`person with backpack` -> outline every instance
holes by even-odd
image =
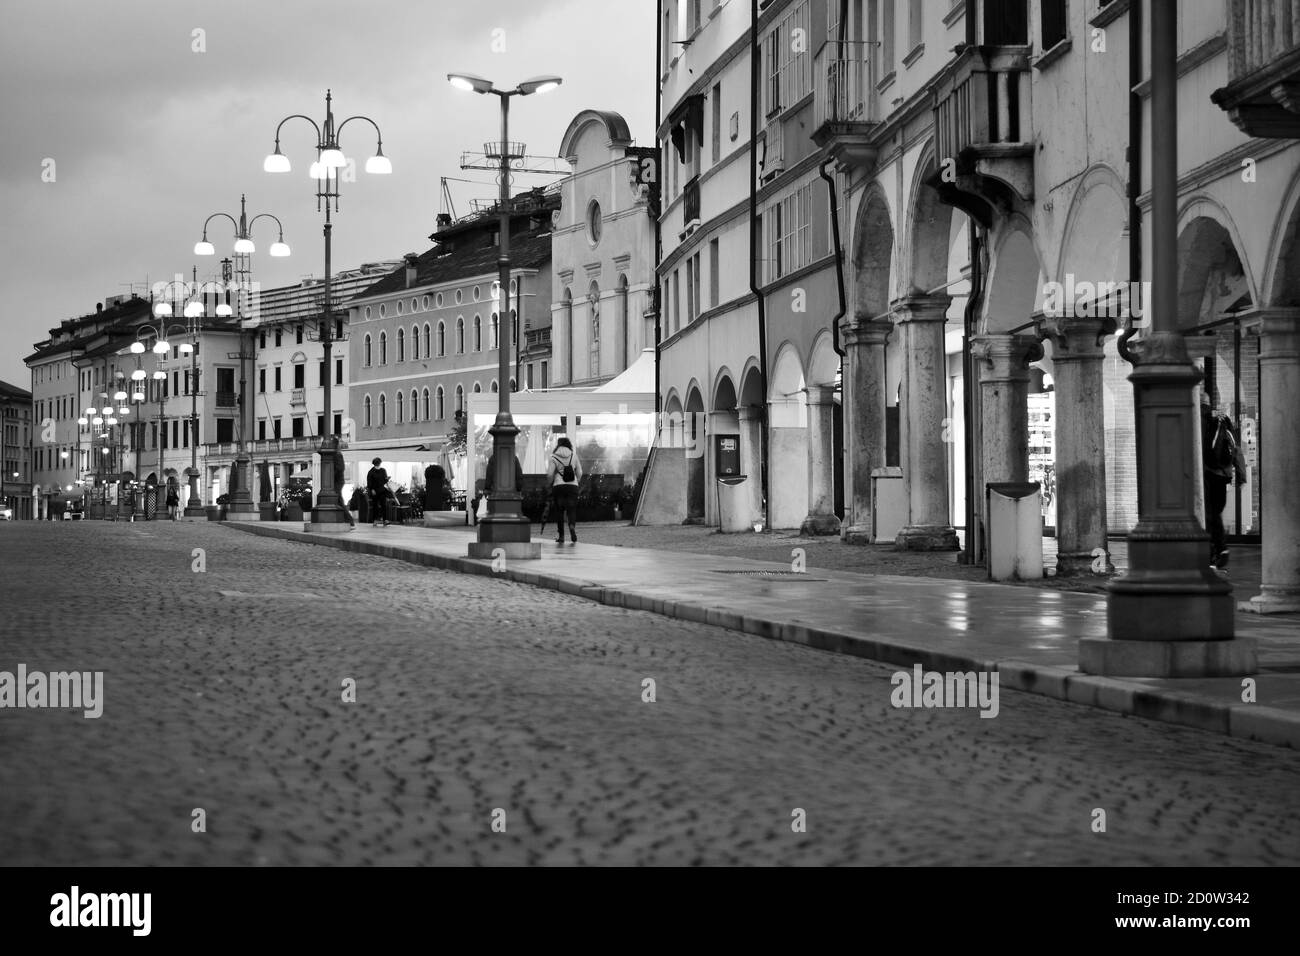
[[[1214,413],[1209,394],[1203,390],[1201,399],[1202,458],[1206,522],[1206,529],[1211,537],[1210,566],[1217,569],[1227,568],[1229,557],[1222,514],[1226,505],[1228,484],[1235,478],[1237,485],[1245,484],[1246,469],[1235,427],[1228,417]]]
[[[555,508],[558,513],[557,522],[558,537],[556,543],[561,546],[564,542],[564,529],[567,516],[572,544],[576,544],[576,517],[578,489],[582,476],[582,468],[569,438],[563,436],[558,439],[557,444],[548,464],[547,479],[552,491]]]

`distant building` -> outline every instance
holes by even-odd
[[[4,469],[0,476],[0,505],[12,509],[13,519],[25,519],[33,517],[33,500],[30,452],[32,439],[33,411],[32,392],[0,380],[0,422],[2,443],[0,461]]]

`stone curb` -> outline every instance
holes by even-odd
[[[238,531],[389,558],[450,571],[496,577],[589,599],[609,606],[643,611],[686,621],[722,627],[757,636],[904,667],[920,664],[929,671],[998,671],[1002,687],[1143,718],[1300,750],[1300,714],[1256,704],[1231,704],[1190,693],[1158,689],[1119,679],[1083,674],[1075,670],[1014,660],[981,660],[914,645],[886,636],[866,637],[800,624],[797,619],[782,621],[746,616],[737,612],[677,601],[543,572],[508,569],[495,573],[486,559],[456,558],[402,547],[247,523],[223,525]]]

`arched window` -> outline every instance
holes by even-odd
[[[477,352],[482,350],[482,324],[480,315],[475,315],[473,329],[473,350]]]
[[[421,351],[419,334],[419,330],[418,326],[412,325],[410,335],[412,358],[414,360],[419,360],[421,355]]]
[[[366,427],[372,427],[372,397],[368,394],[364,396],[363,405],[363,425]]]
[[[497,393],[499,389],[497,380],[493,380],[490,385],[490,389],[491,393]]]
[[[423,353],[426,358],[432,356],[431,345],[431,328],[430,324],[426,322],[423,331],[424,338],[423,349]]]
[[[561,333],[565,341],[565,356],[566,362],[563,373],[570,384],[575,380],[574,369],[573,299],[571,290],[567,287],[563,290],[562,303],[563,328]]]
[[[383,366],[387,364],[387,337],[386,332],[381,331],[378,340],[378,355],[379,365]]]
[[[378,426],[382,427],[386,425],[387,415],[387,405],[386,394],[380,393],[378,401]]]
[[[430,421],[430,391],[426,386],[422,391],[422,400],[421,417],[423,421]]]
[[[512,338],[512,347],[517,349],[519,342],[519,326],[517,310],[511,308]]]
[[[395,422],[400,425],[404,420],[404,396],[402,390],[397,390],[395,398]]]
[[[372,340],[370,334],[366,334],[363,343],[363,365],[369,368],[372,364]]]
[[[517,391],[517,385],[516,380],[512,377],[510,380],[510,390],[512,393]]]
[[[464,321],[463,317],[458,317],[456,329],[456,350],[457,354],[463,354],[465,350],[465,338]]]
[[[620,354],[621,368],[625,369],[630,365],[632,329],[630,324],[627,275],[620,272],[617,288],[617,319],[620,341]]]
[[[414,422],[419,420],[418,395],[417,390],[413,389],[410,392],[409,420]]]
[[[445,399],[443,387],[438,385],[435,395],[435,418],[438,420],[443,420],[445,416]]]
[[[491,315],[490,325],[489,348],[494,350],[498,348],[498,341],[499,319],[498,312]]]
[[[477,394],[481,393],[481,385],[477,381],[473,383],[472,389],[473,393]]]
[[[437,356],[441,357],[445,355],[445,323],[440,320],[437,325]]]
[[[405,330],[399,327],[396,332],[396,360],[399,364],[405,360]]]
[[[593,378],[600,376],[600,336],[601,328],[600,305],[600,291],[597,283],[593,281],[590,285],[587,297],[590,311],[590,337],[589,341],[590,349],[589,375]]]
[[[464,407],[464,390],[462,385],[458,384],[456,387],[456,411],[463,411]]]

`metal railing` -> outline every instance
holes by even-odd
[[[234,408],[237,404],[235,391],[216,391],[215,403],[217,407],[226,408]]]
[[[684,186],[683,209],[683,221],[687,224],[700,220],[700,198],[699,177],[697,176],[688,181]]]
[[[782,122],[779,118],[770,121],[763,131],[763,148],[760,175],[764,180],[784,170],[785,166],[785,152],[784,131]]]
[[[320,446],[320,438],[313,436],[266,439],[247,442],[247,451],[253,455],[268,453],[293,452],[307,452],[314,451]],[[206,454],[212,456],[235,455],[239,450],[239,442],[218,442],[203,445]]]
[[[875,121],[875,102],[872,63],[867,59],[868,44],[860,41],[828,41],[823,43],[814,59],[814,129],[830,123],[869,123]]]

